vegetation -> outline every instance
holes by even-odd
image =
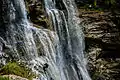
[[[83,0],[80,1],[76,0],[76,2],[79,8],[80,7],[86,6],[84,8],[90,9],[93,10],[97,10],[95,9],[100,10],[113,10],[111,11],[120,9],[120,1],[118,0],[89,0],[81,1]],[[84,4],[83,5],[83,3],[84,3]]]
[[[105,0],[105,3],[108,5],[115,5],[116,4],[116,0]]]
[[[17,62],[9,62],[9,63],[2,67],[0,71],[0,75],[7,75],[11,74],[23,77],[24,78],[28,78],[26,79],[32,80],[32,77],[33,79],[36,75],[32,72],[31,71],[30,69],[26,67],[22,64],[20,64]],[[0,78],[0,80],[1,80],[1,79]]]
[[[94,6],[97,7],[97,0],[94,0]]]
[[[8,78],[10,77],[4,77],[0,76],[0,80],[12,80]]]

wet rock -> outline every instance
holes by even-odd
[[[27,10],[28,10],[27,13],[28,11],[27,17],[28,15],[28,20],[29,18],[31,22],[37,25],[44,27],[44,28],[48,28],[49,26],[47,17],[44,9],[44,5],[42,0],[37,1],[39,0],[27,0],[26,2]]]

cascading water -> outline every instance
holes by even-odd
[[[79,22],[80,22],[78,18],[77,17],[77,8],[76,10],[74,0],[44,0],[46,9],[46,11],[51,18],[52,16],[52,20],[54,25],[54,29],[57,33],[58,34],[61,47],[62,51],[60,55],[59,60],[62,61],[59,67],[61,72],[62,77],[64,74],[65,76],[61,78],[63,79],[61,80],[90,80],[89,75],[88,77],[87,71],[85,65],[85,61],[83,52],[84,48],[83,34],[82,31],[81,27],[79,26]]]
[[[26,61],[26,62],[29,66],[31,68],[39,74],[40,76],[39,80],[91,80],[86,69],[85,65],[85,61],[83,52],[84,48],[83,34],[80,26],[79,25],[79,19],[75,16],[77,16],[76,11],[75,4],[73,0],[44,0],[46,11],[49,17],[51,17],[54,31],[52,31],[44,29],[39,29],[31,26],[28,21],[26,15],[26,11],[24,3],[24,0],[1,0],[0,3],[0,37],[3,41],[0,41],[0,50],[1,55],[0,55],[3,59],[0,60],[1,61],[0,63],[6,63],[3,60],[12,59]],[[8,45],[10,46],[8,50],[3,50],[3,44],[4,46]],[[48,64],[48,69],[47,67],[45,72],[44,68],[45,64]],[[8,57],[4,56],[7,55]]]

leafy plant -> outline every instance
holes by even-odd
[[[32,80],[32,78],[36,76],[32,71],[31,73],[31,70],[23,65],[24,64],[20,64],[16,62],[10,62],[3,67],[2,68],[0,71],[0,74],[3,75],[7,75],[11,74],[23,77],[24,78],[28,78],[26,79]],[[1,79],[0,78],[0,80],[1,80]]]
[[[97,0],[94,0],[94,7],[97,7]]]
[[[108,5],[109,8],[111,9],[115,7],[116,5],[116,0],[105,0],[105,4]]]
[[[0,76],[0,80],[12,80],[8,78],[10,77],[4,77]]]
[[[114,5],[116,2],[116,0],[105,0],[105,3],[109,5],[112,4],[110,5]]]

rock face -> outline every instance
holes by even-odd
[[[24,2],[24,0],[1,0],[0,3],[0,21],[1,19],[0,28],[0,36],[6,43],[12,47],[8,49],[10,52],[6,51],[8,52],[1,51],[8,55],[9,60],[6,59],[6,64],[8,60],[9,61],[16,61],[16,60],[25,62],[29,67],[32,71],[36,72],[36,74],[40,75],[39,78],[41,80],[91,80],[87,71],[86,66],[86,62],[84,56],[84,51],[83,53],[84,48],[83,33],[81,27],[80,25],[79,27],[79,20],[77,16],[77,10],[75,6],[76,6],[73,0],[44,0],[46,12],[51,19],[53,31],[51,31],[47,29],[42,29],[34,27],[30,25],[28,20],[27,13]],[[34,8],[33,9],[32,13],[36,15],[35,17],[31,16],[30,18],[39,18],[37,14],[36,11],[35,13],[36,9],[34,10]],[[34,6],[31,3],[32,7],[33,7],[38,7],[38,3],[35,2],[35,6]],[[5,62],[0,62],[2,64]]]
[[[102,12],[90,11],[86,11],[80,10],[80,18],[82,19],[81,23],[84,27],[85,38],[86,44],[86,52],[88,56],[89,61],[90,73],[92,77],[93,80],[119,80],[120,78],[120,70],[119,68],[120,64],[119,59],[120,61],[120,33],[119,22],[120,16],[116,14],[115,16],[111,15],[113,14],[109,12]]]
[[[48,28],[49,26],[49,25],[48,22],[49,24],[47,17],[47,15],[45,13],[44,7],[45,9],[44,5],[44,1],[42,0],[26,0],[27,14],[28,19],[33,23],[37,25],[35,27],[41,28],[40,27]]]

